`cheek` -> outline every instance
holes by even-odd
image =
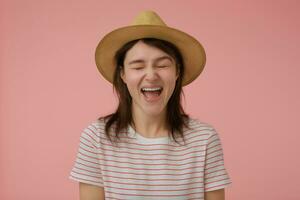
[[[126,76],[126,84],[130,93],[135,92],[137,90],[140,79],[140,76],[138,74],[128,73]]]
[[[163,74],[162,75],[162,79],[166,81],[170,86],[173,85],[175,85],[177,77],[176,78],[176,73],[172,71],[173,72],[167,72]]]
[[[172,94],[175,88],[176,82],[177,79],[176,74],[169,74],[171,73],[167,74],[164,77],[165,83],[167,87],[168,88],[166,88],[169,94],[169,95],[173,95]]]

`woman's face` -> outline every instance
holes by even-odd
[[[124,69],[121,73],[121,77],[127,87],[132,98],[133,111],[137,111],[146,115],[157,116],[161,114],[165,114],[165,108],[175,88],[176,80],[178,77],[176,70],[176,64],[174,59],[169,55],[163,51],[155,47],[148,45],[139,40],[132,48],[128,50],[124,60]]]

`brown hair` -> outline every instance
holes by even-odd
[[[112,143],[111,135],[109,134],[113,124],[115,123],[115,127],[114,130],[116,138],[120,140],[119,135],[122,130],[127,128],[129,124],[134,124],[131,111],[132,99],[126,85],[121,78],[121,72],[124,66],[124,61],[127,51],[133,47],[139,40],[149,45],[157,48],[163,51],[169,55],[174,59],[176,63],[177,73],[179,73],[173,93],[170,98],[167,104],[167,108],[166,117],[167,127],[169,131],[169,136],[170,138],[170,133],[175,142],[178,143],[176,139],[176,130],[182,138],[185,144],[185,139],[183,133],[183,126],[188,127],[187,120],[189,116],[185,113],[182,107],[181,102],[181,92],[183,95],[182,86],[182,81],[184,73],[184,65],[182,57],[180,52],[176,46],[169,42],[163,40],[152,38],[144,38],[131,41],[127,43],[118,50],[115,55],[116,69],[114,73],[113,88],[117,92],[119,103],[117,110],[113,113],[103,117],[98,118],[101,119],[108,120],[105,125],[105,133],[108,138]]]

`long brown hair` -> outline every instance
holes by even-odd
[[[105,129],[105,133],[108,138],[112,142],[110,130],[114,129],[115,136],[118,140],[120,132],[128,127],[128,125],[134,124],[131,111],[132,99],[126,85],[121,78],[121,73],[124,67],[124,61],[127,51],[131,49],[140,39],[144,43],[157,48],[163,51],[169,55],[174,59],[176,63],[177,73],[179,73],[173,93],[170,98],[167,104],[166,120],[169,137],[171,136],[177,144],[178,142],[176,139],[176,130],[185,143],[185,139],[183,133],[183,127],[188,127],[188,115],[184,111],[181,104],[181,94],[183,94],[182,85],[182,81],[184,74],[184,65],[181,53],[176,46],[169,42],[162,40],[154,38],[144,38],[131,41],[122,46],[115,54],[116,68],[114,73],[113,88],[117,92],[119,103],[117,110],[113,113],[103,117],[98,118],[106,120]],[[113,124],[116,126],[113,129]]]

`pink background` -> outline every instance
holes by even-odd
[[[81,130],[90,122],[100,116],[113,111],[116,105],[116,97],[113,93],[111,85],[102,78],[96,68],[94,60],[94,51],[98,42],[104,34],[117,27],[127,25],[141,10],[152,9],[159,13],[167,24],[185,31],[197,37],[205,48],[207,55],[207,65],[200,77],[184,89],[186,97],[184,107],[190,115],[215,126],[221,137],[225,158],[225,164],[233,183],[226,191],[227,200],[293,200],[300,199],[299,187],[300,171],[299,148],[300,134],[299,121],[300,101],[299,94],[300,4],[297,0],[263,1],[143,1],[139,0],[111,1],[78,1],[2,0],[0,4],[0,98],[0,200],[43,199],[78,199],[78,184],[68,179],[77,151]]]

